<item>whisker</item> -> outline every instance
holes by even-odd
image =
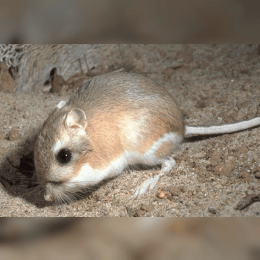
[[[6,158],[9,163],[12,167],[17,169],[20,170],[20,168],[12,164],[12,163],[8,157]]]
[[[68,190],[65,192],[66,199],[67,198],[69,203],[75,201],[76,199],[76,197],[74,193]]]
[[[28,195],[30,196],[35,193],[38,194],[41,192],[42,189],[43,188],[38,186],[34,188],[29,188]]]
[[[55,200],[57,200],[57,202],[61,202],[67,204],[69,204],[70,200],[70,199],[67,194],[63,191],[61,187],[58,187],[60,188],[56,190],[55,193]]]
[[[68,191],[68,196],[71,201],[71,202],[76,201],[77,197],[78,196],[74,195],[76,194],[70,191]]]

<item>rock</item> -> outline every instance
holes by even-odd
[[[5,63],[0,63],[0,91],[2,91],[8,93],[13,93],[15,89],[16,85],[14,80],[10,74],[8,70],[8,68]]]
[[[215,215],[217,212],[215,208],[211,206],[209,206],[208,209],[209,212]]]
[[[7,139],[11,141],[15,141],[19,139],[20,137],[20,133],[18,129],[11,129],[8,135]]]

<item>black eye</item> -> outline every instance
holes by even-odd
[[[63,149],[61,150],[60,150],[56,157],[56,158],[58,161],[59,162],[62,164],[66,164],[66,163],[70,162],[71,158],[72,158],[72,154],[70,150],[68,149]]]

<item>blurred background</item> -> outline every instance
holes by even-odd
[[[151,1],[139,0],[128,1],[124,0],[90,0],[86,1],[80,0],[71,1],[65,0],[53,0],[39,1],[27,0],[23,1],[11,0],[2,0],[0,4],[0,43],[7,43],[149,43],[213,43],[246,43],[259,43],[259,29],[260,19],[259,12],[260,2],[253,0],[244,1],[240,0],[227,0],[209,1],[201,0],[175,1],[155,0]]]
[[[38,218],[30,219],[2,218],[0,222],[0,259],[5,260],[19,259],[23,260],[44,259],[69,259],[94,259],[119,260],[123,259],[136,260],[146,259],[151,260],[166,260],[170,259],[185,260],[217,259],[240,260],[260,260],[260,230],[259,219],[253,218],[248,219],[244,218],[168,218],[108,218],[104,219],[90,218],[85,219],[73,218]]]

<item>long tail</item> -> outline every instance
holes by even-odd
[[[259,117],[248,120],[236,123],[228,124],[217,126],[202,127],[198,127],[186,126],[185,129],[185,137],[197,136],[202,135],[206,135],[223,134],[236,132],[254,127],[260,125],[260,117]]]

